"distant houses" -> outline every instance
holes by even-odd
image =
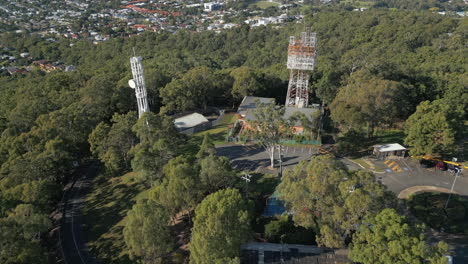
[[[65,70],[65,66],[63,63],[57,62],[52,62],[48,60],[36,60],[38,61],[33,61],[33,65],[41,67],[40,68],[40,69],[46,72],[49,72],[57,70]]]

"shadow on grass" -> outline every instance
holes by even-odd
[[[126,253],[126,248],[123,237],[123,221],[128,211],[133,206],[135,198],[139,193],[143,191],[143,186],[132,180],[122,183],[122,177],[132,177],[128,174],[124,176],[111,178],[101,175],[94,179],[91,192],[87,195],[87,200],[83,209],[86,224],[85,228],[88,235],[89,245],[93,253],[101,263],[108,263],[127,264],[134,263]]]
[[[459,234],[463,233],[468,235],[468,201],[467,197],[456,195],[451,195],[447,209],[445,207],[449,194],[443,193],[436,193],[432,192],[430,193],[422,193],[411,196],[408,201],[408,205],[412,213],[420,220],[432,228],[439,230],[443,229],[447,233]]]
[[[354,131],[350,131],[346,133],[338,139],[337,148],[338,152],[340,156],[348,156],[352,158],[361,158],[370,154],[372,150],[372,146],[380,144],[385,144],[396,143],[403,144],[404,139],[405,135],[402,130],[389,129],[387,130],[380,130],[376,131],[373,137],[369,139],[362,133]]]

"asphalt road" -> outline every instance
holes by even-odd
[[[81,213],[81,208],[84,202],[84,198],[91,181],[90,177],[94,175],[97,170],[96,165],[90,165],[82,171],[78,177],[79,177],[68,191],[67,190],[64,196],[64,215],[60,231],[60,242],[63,252],[65,264],[96,264],[98,263],[90,253],[86,243],[86,237],[82,229],[83,221],[83,217]]]

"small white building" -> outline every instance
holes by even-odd
[[[204,11],[208,12],[215,11],[221,9],[222,5],[222,3],[210,2],[206,3],[204,3]]]
[[[187,134],[192,134],[206,129],[212,126],[211,125],[211,124],[208,119],[207,119],[201,114],[195,112],[195,113],[190,114],[177,118],[174,120],[174,124],[177,130],[182,133]]]
[[[390,144],[374,145],[373,148],[374,148],[373,153],[378,159],[397,158],[402,158],[405,156],[406,152],[407,149],[401,145],[397,143],[394,143]]]

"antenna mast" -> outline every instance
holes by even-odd
[[[316,33],[311,32],[310,28],[306,28],[305,32],[301,32],[300,36],[290,36],[290,39],[288,49],[288,53],[287,68],[290,69],[290,76],[285,106],[302,108],[308,106],[309,93],[308,92],[308,84],[310,76],[309,72],[313,70],[315,65],[316,49]]]
[[[144,113],[149,111],[146,88],[145,84],[144,75],[144,71],[141,57],[135,57],[130,57],[131,68],[133,76],[133,79],[129,81],[129,86],[135,90],[138,105],[138,109],[139,117],[141,117]]]

